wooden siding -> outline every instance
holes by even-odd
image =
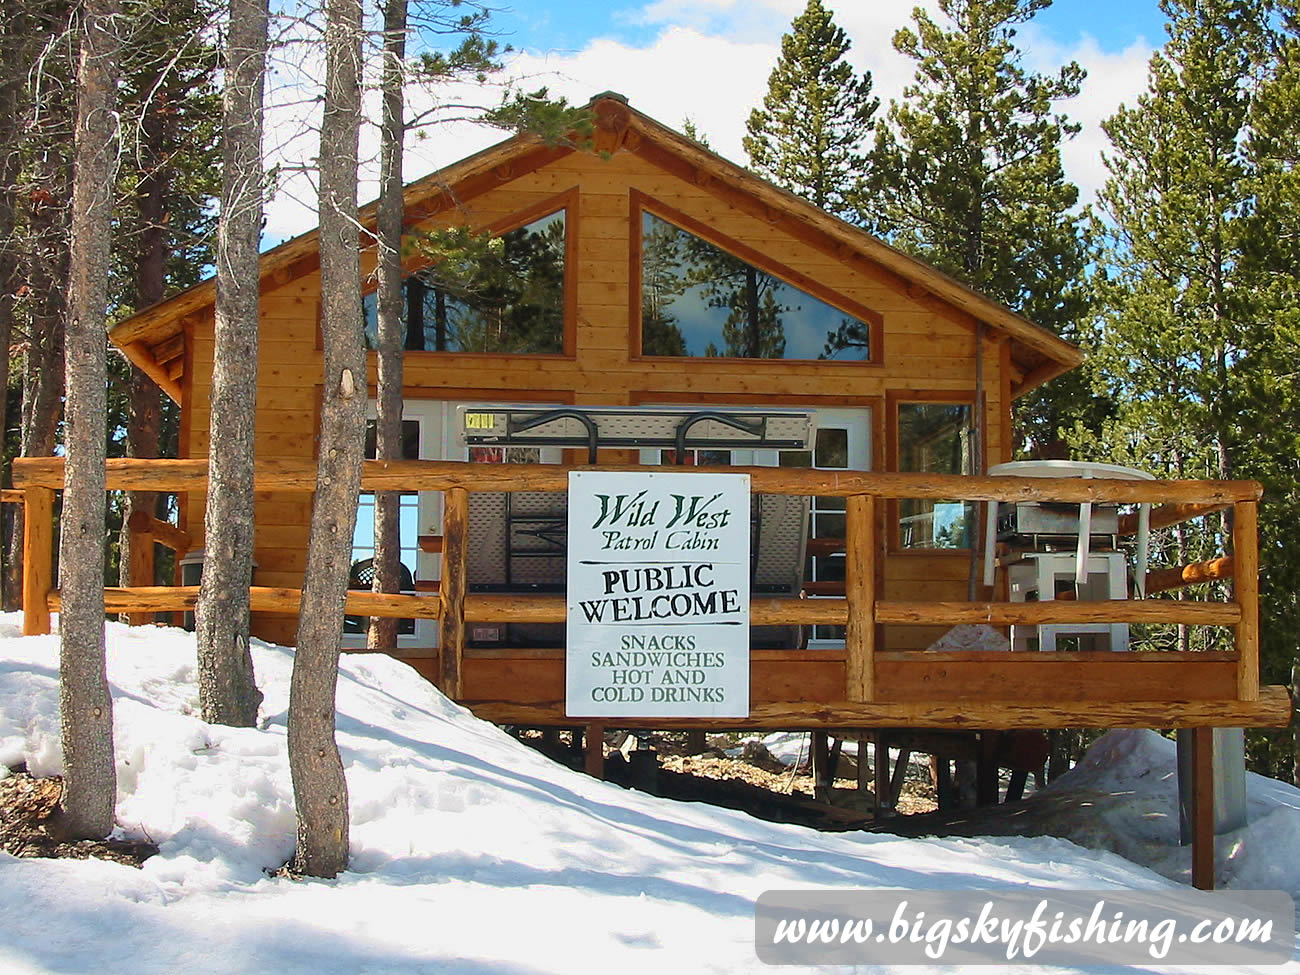
[[[973,395],[975,386],[975,321],[967,313],[937,301],[932,294],[900,285],[898,275],[857,262],[838,262],[826,252],[627,150],[605,160],[586,153],[568,153],[415,226],[416,231],[456,223],[498,228],[562,195],[569,201],[568,229],[577,236],[567,312],[574,355],[515,357],[417,352],[407,354],[405,372],[408,393],[431,399],[519,400],[540,398],[591,404],[704,400],[715,402],[873,406],[876,467],[895,451],[882,442],[893,425],[884,415],[886,397]],[[881,319],[878,362],[801,362],[641,357],[633,345],[639,301],[632,235],[641,231],[631,203],[639,194],[662,202],[726,239],[738,241]],[[314,270],[263,292],[256,447],[259,457],[309,458],[314,455],[321,362],[318,336],[319,274]],[[258,584],[298,587],[305,567],[309,511],[304,499],[260,493],[256,502]],[[969,559],[967,553],[894,553],[882,561],[887,599],[965,599]],[[196,314],[185,379],[184,456],[203,456],[207,451],[213,335],[210,311]],[[983,353],[988,463],[1008,457],[1010,375],[1005,340],[990,332]],[[920,648],[942,633],[942,628],[886,627],[884,648]],[[280,642],[293,641],[292,617],[259,615],[254,626],[259,635]],[[183,524],[201,545],[203,496],[186,497]]]

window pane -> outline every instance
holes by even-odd
[[[949,474],[970,474],[971,468],[969,405],[942,403],[900,403],[898,416],[899,471]],[[976,508],[970,503],[904,499],[899,502],[900,522],[900,545],[905,548],[966,548],[970,546]]]
[[[420,425],[418,420],[402,420],[402,459],[419,459],[419,445]],[[376,420],[367,420],[365,440],[365,459],[376,459]]]
[[[642,355],[667,356],[869,360],[870,326],[704,240],[646,211],[642,216]]]
[[[403,290],[407,351],[435,351],[504,354],[563,352],[565,212],[561,210],[497,237],[458,235],[443,244],[444,258],[407,279]],[[368,348],[375,348],[377,337],[375,294],[364,297],[365,331]]]
[[[808,468],[813,466],[813,452],[806,450],[781,450],[778,457],[778,463],[780,467],[797,468]]]
[[[497,464],[507,463],[516,464],[541,464],[541,448],[522,446],[499,447],[489,446],[472,446],[468,448],[470,462]]]
[[[716,449],[696,450],[692,449],[684,452],[684,461],[679,465],[676,449],[666,449],[661,451],[660,464],[674,466],[730,466],[732,462],[732,454],[730,450],[720,450]]]
[[[818,429],[816,436],[816,468],[848,468],[848,430],[844,428]]]

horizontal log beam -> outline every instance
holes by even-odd
[[[150,587],[111,587],[105,589],[105,609],[107,613],[146,612],[170,612],[192,610],[197,602],[199,586],[172,587],[154,586]],[[345,610],[348,614],[385,617],[437,619],[439,614],[439,599],[401,594],[380,594],[353,589],[347,593]],[[250,609],[256,612],[283,613],[298,613],[302,590],[288,588],[250,587]],[[56,590],[50,593],[48,603],[51,610],[58,611],[61,607],[61,594]]]
[[[128,520],[128,526],[133,533],[150,535],[153,540],[178,553],[183,555],[191,551],[192,541],[190,534],[169,522],[161,520],[142,510],[133,512]]]
[[[465,597],[465,619],[472,622],[525,623],[563,623],[566,619],[566,601],[564,596],[529,596],[472,594]],[[842,599],[755,598],[751,601],[750,618],[751,625],[846,625],[848,617],[847,601]]]
[[[25,497],[24,492],[20,490],[10,489],[0,490],[0,503],[5,503],[20,504],[24,503]]]
[[[179,405],[183,399],[179,384],[169,375],[168,371],[155,360],[148,346],[141,342],[134,342],[122,346],[122,350],[126,357],[153,381],[159,388]]]
[[[1067,702],[1045,705],[982,700],[936,703],[775,703],[754,706],[747,718],[730,720],[667,718],[606,718],[606,725],[613,728],[694,729],[793,729],[890,727],[968,729],[1035,729],[1081,727],[1097,728],[1284,727],[1290,722],[1291,700],[1284,686],[1262,687],[1258,701],[1214,700],[1193,701]],[[481,701],[464,703],[478,716],[496,723],[540,726],[573,724],[574,719],[566,716],[563,701],[532,705]]]
[[[1173,526],[1230,507],[1230,503],[1175,503],[1159,505],[1153,508],[1150,514],[1150,529],[1155,530]],[[1119,535],[1130,536],[1136,535],[1138,524],[1138,516],[1135,511],[1119,516]]]
[[[1234,578],[1234,559],[1230,556],[1224,556],[1216,559],[1169,568],[1159,569],[1148,573],[1146,579],[1146,591],[1148,595],[1180,588],[1191,585]]]
[[[1176,623],[1232,626],[1241,620],[1241,608],[1236,603],[1209,603],[1169,600],[1112,600],[1096,601],[1046,600],[1031,602],[978,603],[942,602],[879,602],[876,606],[876,621],[883,623],[945,624],[984,623],[995,625],[1023,625],[1109,623]]]
[[[984,477],[914,473],[903,474],[760,467],[691,467],[686,473],[749,473],[754,493],[847,497],[862,494],[884,497],[934,500],[1095,502],[1100,503],[1172,502],[1227,505],[1237,501],[1258,500],[1263,488],[1254,481],[1147,481],[1107,479]],[[471,491],[565,491],[572,470],[594,470],[663,473],[663,467],[626,465],[596,466],[486,464],[444,461],[366,461],[363,467],[363,490],[445,490],[458,487]],[[107,487],[114,490],[205,491],[208,461],[117,458],[107,462]],[[255,490],[313,492],[317,470],[310,460],[259,460],[255,466]],[[63,488],[63,458],[18,458],[13,463],[14,486]]]
[[[1083,602],[1062,600],[1024,603],[877,602],[875,620],[880,623],[1029,625],[1115,622],[1180,623],[1208,625],[1233,625],[1241,619],[1237,604],[1162,600],[1118,600]],[[474,622],[523,623],[563,623],[566,619],[566,604],[563,596],[468,595],[465,599],[465,619]],[[849,618],[845,599],[799,599],[761,598],[752,600],[750,620],[752,625],[845,625]],[[199,587],[106,587],[106,612],[167,612],[193,609]],[[381,594],[352,589],[348,594],[346,608],[349,614],[401,618],[439,619],[438,599],[410,594]],[[296,613],[300,604],[300,589],[250,586],[251,609],[258,612]],[[61,607],[57,590],[50,594],[49,605],[55,612]]]

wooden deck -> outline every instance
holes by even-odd
[[[1174,482],[881,474],[762,468],[726,468],[750,474],[754,492],[846,497],[846,572],[844,596],[818,599],[754,598],[751,607],[752,624],[833,624],[847,627],[844,650],[752,650],[750,716],[743,720],[606,719],[615,726],[669,728],[753,727],[843,729],[873,727],[980,728],[1286,726],[1291,703],[1284,687],[1259,687],[1256,510],[1261,487],[1253,482]],[[1234,601],[1210,602],[1153,598],[1096,602],[929,602],[880,599],[886,502],[900,498],[1155,504],[1153,524],[1168,525],[1232,507],[1233,551],[1214,563],[1214,578],[1234,575]],[[470,491],[565,491],[570,467],[407,461],[364,466],[364,489],[441,490],[446,495],[441,584],[436,592],[412,595],[348,594],[348,613],[438,619],[441,650],[409,661],[450,696],[492,721],[517,724],[565,725],[563,648],[468,649],[466,622],[563,623],[566,614],[563,596],[500,596],[465,592],[466,508]],[[884,626],[974,623],[998,626],[1090,622],[1173,623],[1230,627],[1235,635],[1231,651],[1177,653],[892,651],[881,641]],[[51,575],[53,498],[63,479],[61,459],[16,460],[13,478],[26,506],[25,632],[49,632],[49,613],[60,605]],[[201,492],[206,486],[206,461],[113,460],[109,462],[109,488]],[[198,588],[141,586],[105,590],[109,612],[152,613],[192,609]],[[258,462],[257,490],[311,493],[316,469],[303,461]],[[252,587],[254,611],[293,613],[301,593],[290,588]],[[1204,565],[1155,570],[1171,581],[1204,577]]]

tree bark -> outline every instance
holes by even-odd
[[[262,109],[266,51],[268,7],[266,0],[231,0],[225,96],[222,203],[218,229],[214,367],[211,397],[209,480],[205,517],[205,558],[196,613],[200,700],[204,721],[237,726],[254,726],[262,696],[256,686],[249,643],[253,537],[253,473],[258,344],[260,272],[258,249],[262,216]]]
[[[116,785],[111,698],[106,673],[104,630],[104,578],[106,351],[105,325],[110,252],[110,225],[118,150],[116,83],[120,50],[117,0],[87,0],[77,20],[79,51],[68,313],[66,332],[66,474],[61,521],[60,571],[61,607],[60,706],[65,780],[55,830],[65,837],[93,838],[106,836],[113,827]]]
[[[166,268],[165,207],[169,169],[165,160],[167,149],[167,128],[160,113],[159,98],[149,98],[140,121],[139,157],[143,171],[137,184],[135,199],[137,234],[135,277],[135,307],[141,310],[163,299],[165,292]],[[128,408],[126,428],[126,453],[128,457],[158,458],[161,429],[161,393],[156,383],[132,363],[129,367]],[[157,492],[132,491],[126,493],[119,543],[119,585],[154,585],[154,579],[135,580],[131,578],[133,537],[127,525],[133,512],[142,510],[154,516],[158,505]],[[149,88],[158,87],[168,66],[163,64],[158,74],[153,75]],[[147,539],[142,543],[152,547],[152,540]]]
[[[356,193],[360,90],[361,9],[359,0],[328,0],[326,30],[326,82],[320,145],[320,260],[324,373],[317,477],[291,687],[288,744],[298,823],[294,869],[310,876],[333,877],[347,866],[349,822],[347,787],[335,737],[335,700],[339,652],[364,445],[366,385]]]
[[[28,337],[24,368],[20,424],[20,456],[52,456],[56,445],[64,391],[64,323],[67,305],[64,283],[68,280],[70,165],[63,152],[73,125],[66,94],[56,90],[42,107],[45,116],[42,130],[37,137],[37,160],[28,205],[28,231],[23,264],[29,296]],[[6,599],[12,606],[21,602],[23,518],[20,508],[14,516],[6,578]],[[46,10],[40,20],[41,30],[62,31],[67,26],[58,12]]]
[[[379,196],[377,217],[378,263],[377,322],[378,327],[376,435],[376,460],[402,460],[402,405],[404,324],[402,320],[403,294],[401,249],[404,216],[403,169],[404,115],[403,88],[406,17],[406,0],[386,0],[383,72],[381,82],[383,101]],[[400,493],[387,491],[375,493],[375,518],[373,591],[390,594],[400,591]],[[398,619],[374,617],[368,633],[368,646],[374,649],[394,648],[397,644]]]
[[[21,131],[22,99],[27,63],[26,51],[30,40],[30,30],[22,4],[10,4],[0,14],[0,37],[9,56],[0,65],[0,354],[0,444],[7,432],[11,341],[14,317],[14,296],[19,286],[16,235],[17,185],[20,168],[19,140]],[[0,473],[0,486],[10,484],[7,463]],[[6,597],[2,603],[5,610],[16,608]],[[17,510],[17,506],[9,506],[8,515]]]

